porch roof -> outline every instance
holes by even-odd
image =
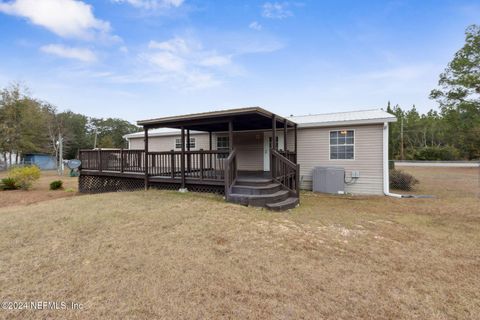
[[[208,112],[174,116],[138,121],[137,124],[146,128],[179,128],[183,127],[191,130],[216,132],[221,131],[228,131],[228,122],[232,120],[234,131],[266,129],[272,129],[272,117],[275,116],[277,121],[276,128],[283,128],[285,120],[290,128],[296,123],[259,107],[249,107]]]

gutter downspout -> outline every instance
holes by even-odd
[[[384,122],[383,129],[383,191],[386,196],[389,196],[397,198],[402,198],[403,196],[399,194],[391,193],[390,194],[389,185],[389,150],[389,124],[388,122]]]

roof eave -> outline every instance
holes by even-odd
[[[355,125],[381,124],[388,122],[388,123],[397,121],[398,120],[394,117],[392,118],[391,117],[387,118],[367,119],[359,120],[337,121],[323,122],[299,123],[298,124],[298,128],[324,127],[342,126]]]

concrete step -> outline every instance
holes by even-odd
[[[271,184],[261,185],[257,185],[253,186],[249,185],[238,185],[236,184],[232,186],[232,193],[239,194],[251,195],[270,194],[274,193],[281,190],[281,185],[277,183],[269,183]]]
[[[240,204],[260,207],[264,207],[268,204],[277,203],[275,202],[280,202],[286,199],[290,196],[290,192],[286,190],[281,190],[271,194],[247,195],[243,194],[233,193],[229,195],[229,201],[231,202]]]
[[[237,178],[236,182],[234,183],[237,185],[256,186],[259,186],[271,184],[273,180],[270,178],[264,178],[250,177],[252,178],[247,177],[243,177],[241,178]]]
[[[279,202],[266,204],[266,207],[271,210],[278,211],[283,211],[289,209],[295,208],[299,203],[299,199],[296,197],[291,197]]]

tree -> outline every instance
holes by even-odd
[[[12,84],[11,86],[2,90],[0,100],[0,148],[3,153],[14,154],[18,158],[19,154],[34,152],[45,152],[48,148],[48,137],[46,133],[45,121],[45,113],[40,103],[32,98],[28,97],[28,90],[18,84]]]
[[[476,25],[471,25],[466,29],[465,36],[465,45],[455,54],[453,59],[448,65],[444,72],[440,76],[439,83],[439,88],[431,91],[430,97],[439,103],[442,115],[448,124],[446,136],[451,138],[447,142],[459,148],[465,157],[471,159],[476,159],[480,158],[480,26]]]
[[[140,131],[138,127],[124,120],[115,118],[99,119],[91,118],[91,134],[95,135],[95,129],[98,135],[97,143],[97,147],[106,148],[119,148],[125,146],[125,139],[122,137],[127,134]]]

